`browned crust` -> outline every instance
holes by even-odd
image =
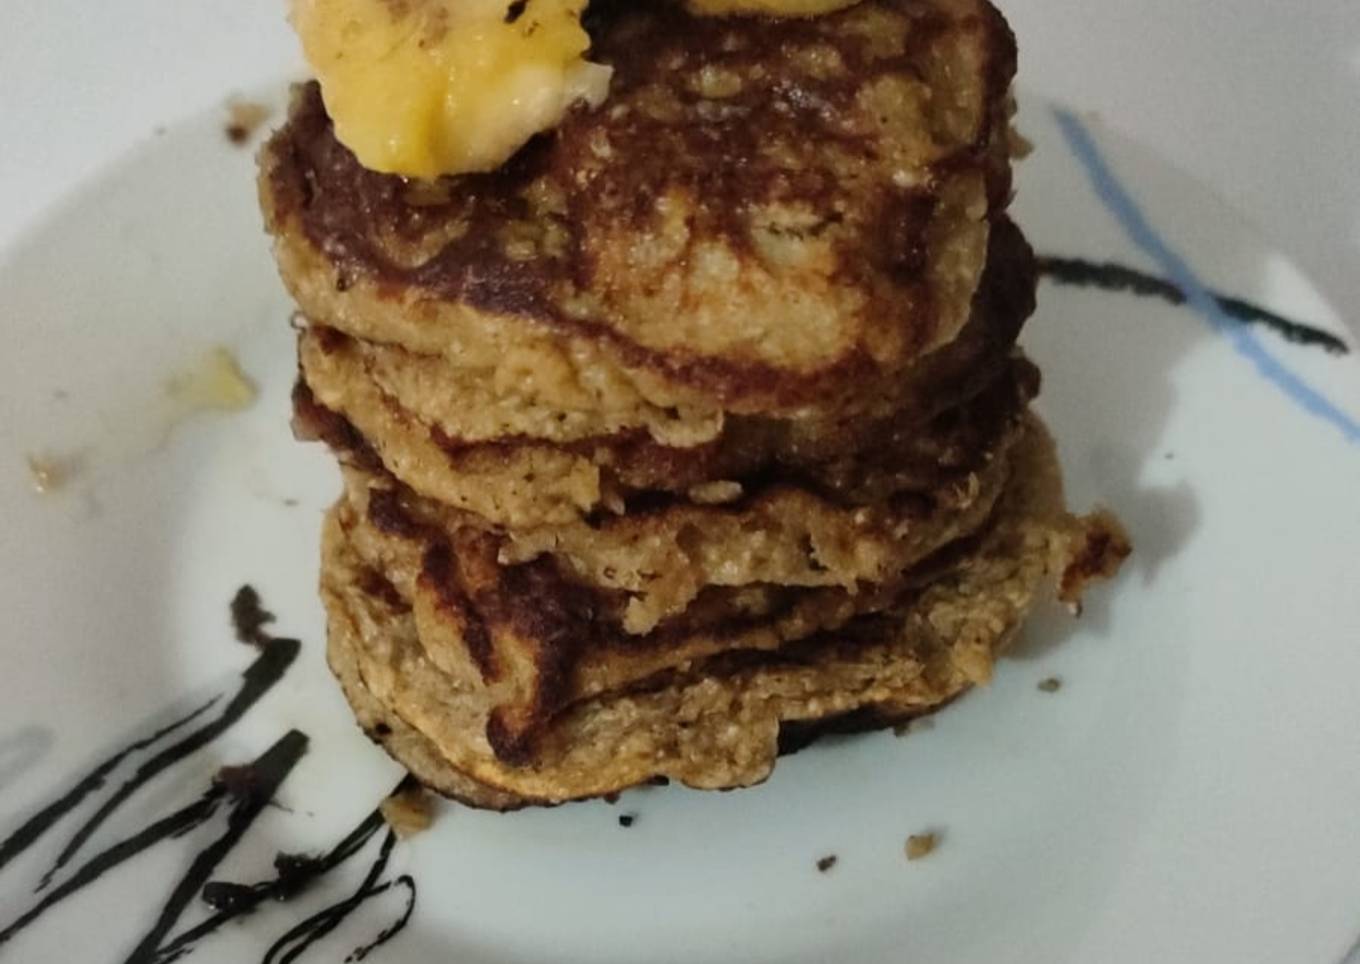
[[[452,549],[445,541],[435,541],[423,556],[419,583],[431,591],[445,617],[457,621],[465,648],[486,682],[494,682],[503,678],[504,668],[497,656],[496,648],[484,620],[476,617],[473,603],[464,590]],[[384,530],[405,538],[419,537],[422,533],[420,525],[404,516],[404,524],[398,528]],[[374,515],[374,503],[370,502],[369,520],[382,527]]]
[[[501,650],[518,650],[520,660],[529,661],[535,669],[532,689],[526,702],[497,706],[488,720],[487,737],[497,755],[508,762],[521,763],[530,759],[532,733],[565,704],[572,689],[570,681],[579,654],[594,638],[592,594],[584,588],[567,583],[546,560],[515,567],[503,567],[498,563],[499,540],[487,533],[464,530],[455,535],[454,565],[446,576],[457,580],[470,605],[463,615],[466,620],[480,627],[479,632]]]
[[[531,805],[548,805],[546,801],[537,801],[494,788],[451,767],[430,740],[379,701],[367,688],[357,662],[350,648],[333,644],[327,646],[327,662],[355,716],[356,722],[368,738],[383,749],[428,788],[471,807],[496,811],[512,811]],[[372,598],[379,600],[393,612],[403,611],[405,603],[390,582],[379,571],[369,568],[362,575],[364,591]],[[338,635],[347,631],[337,624],[345,617],[336,609],[329,616],[331,635]]]

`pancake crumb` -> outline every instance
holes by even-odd
[[[925,858],[936,850],[938,843],[938,834],[933,831],[909,836],[906,841],[905,850],[906,857],[910,861],[917,861]]]
[[[268,106],[257,102],[233,99],[227,103],[228,121],[224,129],[225,136],[234,146],[244,146],[258,129],[267,121],[272,112]]]
[[[627,814],[621,814],[618,818],[619,827],[628,828],[634,825],[637,818],[636,814],[629,813]]]
[[[429,794],[420,785],[404,785],[381,803],[380,808],[383,818],[399,839],[405,840],[428,829],[433,820],[433,803]]]
[[[25,457],[32,488],[38,495],[51,495],[66,487],[79,473],[82,461],[76,456],[37,455],[30,454]]]
[[[1042,693],[1050,694],[1058,692],[1063,687],[1063,682],[1061,678],[1057,677],[1050,677],[1040,682],[1037,687]]]
[[[838,857],[832,853],[817,860],[816,865],[818,871],[823,874],[827,873],[835,866],[838,861]]]
[[[1058,598],[1079,616],[1082,594],[1091,583],[1112,579],[1132,552],[1132,545],[1123,524],[1108,510],[1101,509],[1079,520],[1079,532],[1069,552],[1068,562],[1059,580]]]

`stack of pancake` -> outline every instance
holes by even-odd
[[[427,785],[478,806],[503,808],[597,796],[666,777],[703,789],[750,785],[767,777],[779,753],[824,731],[886,726],[932,711],[991,675],[994,661],[1048,583],[1074,601],[1087,579],[1110,572],[1128,548],[1110,520],[1067,515],[1052,444],[1029,410],[1039,373],[1013,346],[1035,303],[1033,254],[1004,211],[1010,199],[1012,34],[986,0],[874,0],[811,19],[700,18],[666,2],[600,2],[588,11],[592,60],[614,69],[609,99],[597,110],[581,107],[493,172],[418,182],[365,170],[336,138],[318,88],[299,88],[288,121],[262,152],[261,198],[283,276],[301,309],[296,431],[329,444],[343,465],[344,493],[327,517],[321,559],[331,664],[363,727]]]

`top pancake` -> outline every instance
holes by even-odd
[[[686,405],[752,414],[854,405],[867,383],[950,341],[963,325],[985,261],[990,219],[1009,194],[1008,91],[1015,60],[1013,39],[1001,16],[984,0],[868,0],[843,12],[806,20],[695,18],[671,3],[607,3],[591,7],[592,59],[615,68],[610,98],[599,111],[574,110],[558,130],[531,143],[498,171],[418,183],[366,171],[335,138],[315,85],[300,89],[289,121],[262,152],[261,197],[284,276],[305,314],[350,334],[473,363],[513,353],[524,359],[526,376],[596,380],[610,372],[610,390],[658,405]]]

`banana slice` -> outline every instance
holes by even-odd
[[[419,178],[495,169],[536,133],[556,127],[569,107],[581,101],[596,107],[607,95],[611,69],[584,60],[590,41],[579,20],[587,0],[293,0],[291,18],[308,60],[317,75],[338,138],[371,170]]]

